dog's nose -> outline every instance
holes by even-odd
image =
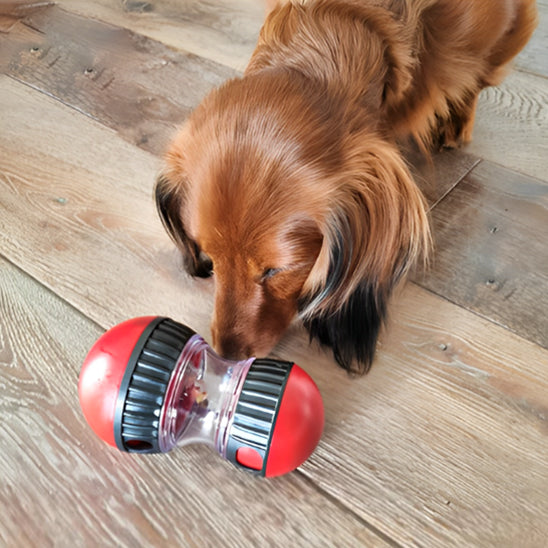
[[[252,355],[252,349],[236,336],[224,336],[213,337],[214,348],[217,353],[224,358],[232,360],[240,360],[248,358]]]

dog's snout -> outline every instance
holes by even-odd
[[[222,344],[219,348],[219,352],[221,356],[227,359],[234,360],[242,360],[251,357],[252,352],[250,348],[243,348],[239,345],[237,341],[232,340],[228,340]]]
[[[239,360],[251,357],[252,353],[251,346],[247,345],[236,335],[227,334],[223,335],[217,335],[215,331],[213,331],[213,347],[218,354],[224,358],[234,360]]]

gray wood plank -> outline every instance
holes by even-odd
[[[389,546],[352,513],[328,498],[301,474],[296,473],[272,480],[260,479],[241,471],[224,461],[209,448],[198,446],[177,449],[166,455],[127,455],[109,447],[95,437],[83,419],[78,403],[77,384],[80,365],[87,351],[102,332],[100,328],[28,276],[0,257],[0,413],[3,425],[0,431],[2,488],[0,492],[0,545],[21,547],[126,546],[152,547],[169,546],[327,546],[338,545]]]
[[[456,186],[459,182],[473,167],[479,163],[480,159],[461,150],[446,150],[433,152],[429,158],[425,156],[414,147],[404,147],[403,152],[415,181],[423,193],[430,209],[434,208],[441,199]]]
[[[180,258],[162,227],[153,202],[153,183],[161,162],[156,157],[127,143],[113,131],[52,99],[4,76],[0,76],[4,111],[0,121],[1,178],[0,189],[0,249],[13,261],[50,288],[54,288],[73,304],[79,303],[83,294],[93,295],[99,284],[109,288],[109,298],[90,298],[84,312],[105,328],[125,319],[130,301],[135,315],[173,314],[199,332],[208,328],[211,308],[208,304],[211,293],[209,284],[191,280],[183,271]],[[28,219],[23,224],[18,217],[21,208],[28,210]],[[161,295],[155,292],[154,287],[165,287]],[[26,259],[28,253],[36,259],[29,264]],[[84,253],[74,253],[82,244]],[[158,269],[158,261],[168,270]],[[62,271],[73,273],[65,277]]]
[[[478,157],[495,162],[505,167],[539,179],[545,179],[548,166],[548,83],[546,78],[514,70],[500,86],[484,89],[480,95],[472,142],[462,150]]]
[[[54,1],[48,1],[14,0],[4,0],[0,5],[0,34],[10,32],[20,19],[34,12],[44,9],[53,5]]]
[[[435,250],[431,269],[421,281],[422,285],[452,301],[508,327],[524,337],[548,348],[548,255],[547,246],[548,224],[548,184],[484,161],[477,166],[432,212]]]
[[[59,0],[59,5],[71,12],[126,28],[164,43],[174,48],[191,52],[237,70],[243,71],[255,46],[264,17],[265,10],[264,3],[260,0],[232,0],[228,2],[221,0],[156,0],[113,2],[109,0]]]
[[[28,84],[117,130],[126,140],[156,153],[163,152],[177,124],[181,123],[207,92],[227,79],[237,74],[232,70],[192,54],[174,51],[160,43],[123,29],[67,13],[57,7],[53,6],[24,16],[6,34],[0,34],[0,71]]]
[[[315,456],[302,470],[334,497],[344,501],[360,515],[368,515],[370,522],[388,532],[401,546],[543,547],[548,536],[548,500],[545,495],[548,490],[548,352],[443,299],[437,298],[412,284],[405,288],[392,306],[390,326],[382,337],[376,361],[367,377],[351,380],[334,371],[328,357],[303,346],[296,334],[284,341],[282,354],[313,368],[312,372],[324,396],[328,421],[323,442]]]
[[[537,0],[537,6],[539,13],[539,24],[530,41],[524,49],[518,56],[516,60],[516,66],[521,69],[546,77],[548,77],[548,3]]]

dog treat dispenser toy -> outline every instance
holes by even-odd
[[[122,451],[140,453],[166,452],[177,446],[199,442],[212,445],[222,456],[238,466],[263,476],[272,477],[292,471],[309,457],[318,443],[323,429],[324,417],[323,403],[318,388],[307,374],[295,364],[277,360],[252,358],[242,361],[229,361],[218,356],[201,337],[186,326],[167,318],[150,316],[131,319],[115,326],[100,337],[89,351],[81,370],[78,387],[80,402],[86,420],[99,437]]]

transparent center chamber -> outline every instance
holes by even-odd
[[[165,453],[175,447],[193,443],[206,443],[213,446],[225,458],[229,430],[238,401],[242,386],[254,358],[239,362],[224,359],[217,355],[199,335],[194,335],[189,340],[181,352],[169,382],[160,415],[158,440],[160,450]]]

